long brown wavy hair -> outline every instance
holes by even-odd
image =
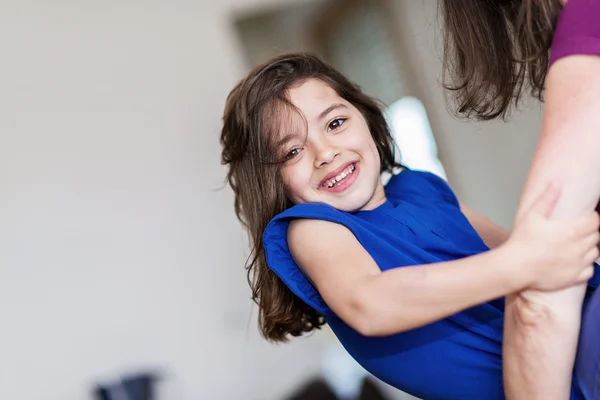
[[[444,42],[443,49],[444,87],[449,90],[456,104],[456,113],[461,116],[489,120],[500,116],[505,119],[508,115],[512,106],[518,107],[523,92],[528,89],[532,95],[542,101],[553,35],[557,21],[563,6],[561,0],[440,0],[440,9],[442,17]]]
[[[222,146],[222,163],[228,166],[227,180],[235,195],[235,211],[238,218],[249,233],[251,253],[246,263],[253,301],[257,303],[259,311],[259,327],[264,337],[272,341],[285,341],[288,335],[297,336],[322,326],[325,322],[323,316],[306,304],[289,289],[267,265],[263,243],[263,232],[271,219],[293,205],[287,196],[280,174],[280,163],[275,154],[272,140],[282,128],[293,122],[293,114],[303,116],[288,98],[288,90],[310,79],[319,79],[336,91],[338,95],[354,105],[364,116],[379,152],[382,171],[392,172],[396,166],[394,142],[386,121],[378,102],[363,93],[359,87],[349,81],[340,73],[314,55],[302,53],[288,53],[274,58],[254,69],[234,87],[227,98],[220,141]]]

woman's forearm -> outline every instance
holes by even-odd
[[[561,219],[577,216],[593,209],[599,200],[600,192],[600,56],[572,56],[560,60],[553,65],[548,74],[546,100],[542,132],[538,147],[519,207],[516,223],[550,180],[558,180],[562,188],[561,197],[551,217]],[[585,288],[580,286],[558,292],[546,293],[528,291],[507,296],[505,327],[504,359],[505,390],[509,399],[568,399],[571,383],[571,377],[580,321],[580,310]]]

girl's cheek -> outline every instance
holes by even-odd
[[[284,169],[281,174],[283,185],[284,183],[285,189],[289,192],[294,192],[295,190],[295,181],[296,179],[293,172],[289,169]]]
[[[288,181],[288,190],[295,194],[296,195],[297,195],[301,188],[299,187],[301,186],[298,178],[300,177],[296,176],[292,176]]]

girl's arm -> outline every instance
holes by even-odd
[[[435,264],[402,267],[382,272],[371,257],[347,228],[330,222],[311,220],[298,220],[291,223],[288,233],[288,242],[294,259],[313,283],[329,307],[343,320],[359,333],[369,336],[389,335],[412,329],[436,321],[472,306],[497,298],[526,287],[528,283],[526,275],[515,273],[520,267],[519,260],[509,260],[506,253],[498,249],[464,259]]]
[[[516,223],[518,227],[520,216],[550,180],[558,180],[562,188],[562,195],[551,217],[558,219],[569,218],[593,210],[600,196],[600,56],[571,56],[559,60],[550,69],[547,80],[546,102],[541,137],[519,208]],[[580,324],[581,305],[585,290],[585,284],[554,293],[544,293],[529,291],[507,297],[505,324],[504,355],[503,360],[507,397],[511,399],[568,399],[570,390],[572,372]]]
[[[460,205],[461,210],[470,223],[477,232],[487,246],[491,249],[497,248],[508,240],[510,236],[510,232],[499,225],[465,206],[462,202]]]
[[[441,319],[470,307],[525,288],[538,279],[551,287],[561,287],[586,280],[592,275],[594,269],[582,270],[582,261],[595,255],[588,254],[598,240],[597,219],[583,218],[568,227],[564,224],[551,227],[536,221],[540,229],[523,229],[503,246],[478,255],[449,262],[397,268],[383,272],[350,231],[342,225],[320,220],[293,220],[288,230],[288,243],[294,260],[313,283],[329,307],[350,326],[362,334],[375,336],[393,334],[412,329]],[[557,263],[569,263],[571,267],[557,268]]]

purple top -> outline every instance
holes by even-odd
[[[578,54],[583,55],[595,54],[600,55],[600,0],[568,0],[559,18],[554,36],[551,53],[550,64],[559,59],[566,56]]]

